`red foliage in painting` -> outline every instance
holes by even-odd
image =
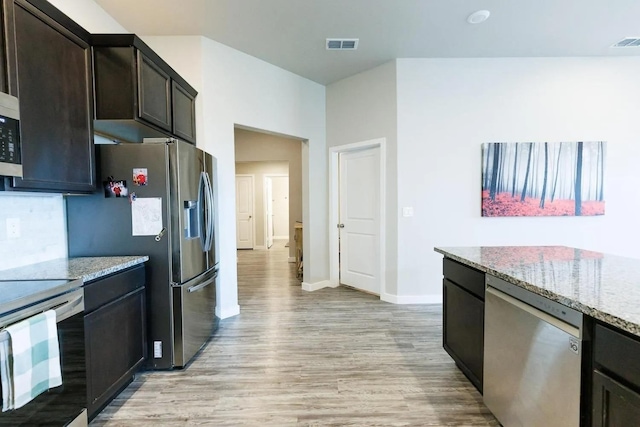
[[[540,199],[526,198],[522,203],[518,194],[516,197],[511,197],[511,193],[504,192],[496,194],[495,201],[492,201],[489,196],[489,190],[482,191],[482,215],[488,217],[511,216],[575,216],[575,200],[555,200],[552,202],[546,199],[544,208],[540,208]],[[604,201],[583,201],[581,205],[582,207],[582,216],[604,215]]]

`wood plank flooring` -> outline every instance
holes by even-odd
[[[295,265],[287,262],[288,253],[282,241],[268,251],[238,251],[238,289],[241,312],[239,316],[221,321],[220,328],[194,362],[183,371],[143,373],[92,422],[91,426],[187,425],[242,426],[499,426],[482,402],[482,398],[442,349],[441,306],[397,305],[381,302],[377,297],[346,288],[325,289],[310,293],[303,291],[295,275]]]

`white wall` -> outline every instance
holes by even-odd
[[[199,91],[197,105],[198,145],[218,158],[221,267],[218,295],[218,315],[224,318],[238,313],[235,235],[235,179],[234,126],[238,125],[296,137],[306,141],[303,145],[303,190],[304,252],[309,255],[305,261],[304,281],[314,283],[328,278],[327,199],[327,159],[325,135],[325,87],[209,39],[200,37],[143,37],[144,41]]]
[[[415,216],[398,220],[398,294],[437,301],[441,299],[441,255],[432,252],[434,246],[504,245],[566,245],[640,258],[640,230],[638,226],[640,169],[640,83],[640,58],[569,58],[543,59],[403,59],[397,61],[398,105],[398,207],[414,206]],[[608,141],[605,183],[606,212],[602,217],[482,218],[480,188],[481,162],[481,144],[485,142],[554,141]]]
[[[393,300],[398,293],[397,286],[397,229],[398,224],[397,185],[396,177],[399,164],[396,157],[397,113],[396,80],[396,63],[393,61],[381,66],[337,82],[327,87],[327,145],[331,147],[380,138],[386,138],[386,221],[386,265],[385,288],[380,296]]]
[[[53,5],[68,16],[78,24],[91,33],[127,33],[129,32],[100,6],[94,0],[47,0]]]

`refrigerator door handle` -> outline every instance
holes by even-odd
[[[213,187],[210,178],[209,174],[205,172],[206,186],[206,190],[208,199],[207,208],[208,209],[207,216],[208,221],[207,222],[207,242],[205,246],[205,251],[210,251],[212,247],[213,242],[214,224],[214,217],[215,213],[214,204]]]
[[[202,234],[200,237],[200,241],[202,250],[204,252],[206,251],[208,235],[208,225],[207,210],[208,198],[207,181],[206,172],[201,172],[200,177],[199,187],[198,194],[198,198],[200,230]],[[207,224],[204,222],[207,221]]]
[[[196,292],[212,284],[213,283],[215,283],[215,279],[217,278],[217,274],[212,277],[204,282],[197,285],[192,286],[186,289],[190,293]]]

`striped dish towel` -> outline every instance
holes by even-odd
[[[20,408],[42,393],[54,387],[62,385],[59,349],[55,311],[50,310],[9,326],[4,330],[10,334],[10,340],[6,340],[0,346],[0,374],[2,378],[2,388],[3,400],[2,411]]]

